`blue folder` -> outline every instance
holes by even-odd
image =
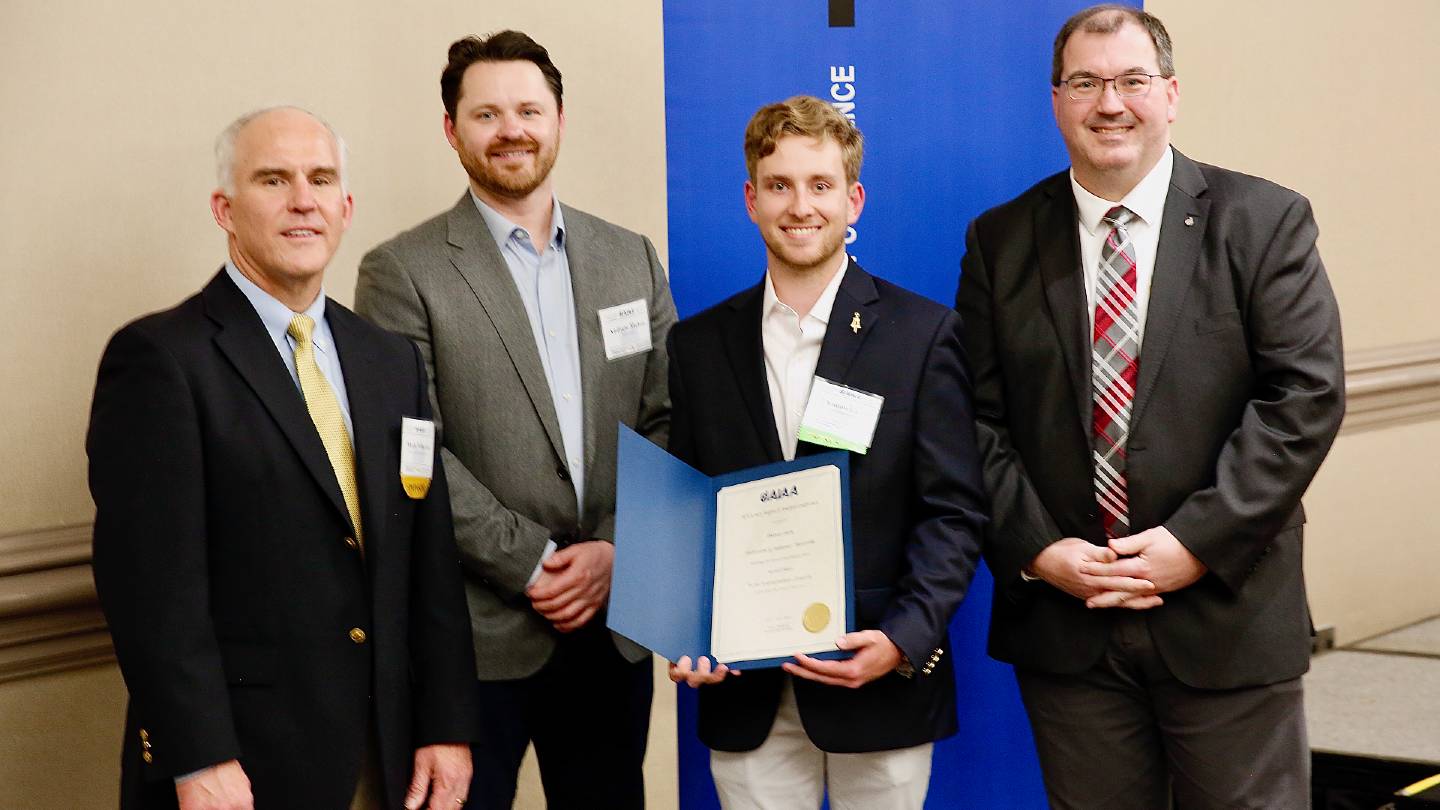
[[[684,656],[710,656],[715,560],[717,494],[724,487],[816,467],[833,466],[839,468],[846,599],[844,623],[846,633],[854,630],[854,598],[849,497],[849,454],[843,451],[827,452],[711,477],[698,472],[622,424],[619,428],[615,554],[608,618],[609,628],[673,662]],[[729,662],[731,669],[777,667],[791,657]],[[838,659],[851,657],[851,652],[835,650],[813,654],[813,658]]]

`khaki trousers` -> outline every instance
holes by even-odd
[[[832,810],[921,810],[928,790],[933,744],[893,750],[853,754],[839,754],[822,751],[811,742],[803,729],[791,681],[787,676],[775,721],[765,742],[755,750],[740,753],[711,751],[711,768],[722,806],[727,810],[795,810],[819,807],[827,790]]]

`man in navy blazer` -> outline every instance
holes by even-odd
[[[413,343],[367,323],[322,294],[323,273],[351,219],[352,201],[344,186],[343,145],[330,128],[304,111],[283,106],[241,116],[216,142],[220,184],[210,200],[216,221],[228,234],[229,262],[201,291],[172,309],[132,321],[113,337],[100,364],[88,436],[90,486],[96,505],[93,573],[130,698],[122,759],[121,807],[221,810],[281,808],[419,808],[456,810],[469,792],[474,667],[444,472],[432,449],[433,479],[426,494],[401,488],[402,419],[430,419],[425,368]]]
[[[826,380],[884,397],[868,452],[851,454],[852,550],[856,630],[837,639],[853,658],[828,662],[799,655],[781,668],[736,673],[683,657],[671,667],[671,679],[700,687],[699,735],[712,752],[712,771],[725,806],[817,807],[827,788],[834,807],[920,808],[927,790],[932,743],[958,729],[947,623],[964,596],[978,557],[985,507],[959,319],[953,311],[867,273],[843,251],[847,227],[858,219],[865,197],[859,178],[862,138],[851,122],[820,99],[802,96],[764,107],[750,120],[745,139],[747,208],[767,247],[767,272],[761,283],[675,326],[670,336],[671,452],[710,476],[827,449],[797,441],[796,434],[814,383]]]

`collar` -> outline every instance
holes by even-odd
[[[471,188],[470,195],[497,246],[501,248],[519,232],[522,240],[529,241],[529,235],[521,226],[517,225],[480,199]],[[563,247],[565,227],[562,210],[557,197],[552,195],[552,226],[549,244],[556,249]]]
[[[238,270],[232,262],[227,260],[224,271],[244,295],[259,316],[265,329],[277,343],[286,339],[288,335],[289,324],[296,313],[261,288]],[[326,298],[323,289],[303,314],[308,315],[317,325],[311,340],[323,351],[329,351],[329,331],[324,318]]]
[[[1164,207],[1173,169],[1174,159],[1173,147],[1167,147],[1161,158],[1145,177],[1118,203],[1105,200],[1084,189],[1074,178],[1073,168],[1070,173],[1070,183],[1077,205],[1080,224],[1092,235],[1096,234],[1106,213],[1117,205],[1123,205],[1142,221],[1151,227],[1159,227],[1163,216]]]
[[[807,315],[827,325],[838,290],[850,263],[850,257],[842,251],[840,266]],[[784,305],[775,293],[770,273],[768,269],[765,275],[764,294],[762,305],[762,317],[767,316],[776,305]]]

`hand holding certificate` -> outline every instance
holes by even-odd
[[[848,455],[828,453],[711,478],[695,471],[623,427],[620,439],[615,567],[608,626],[675,662],[688,657],[696,662],[694,671],[716,672],[700,656],[734,669],[776,666],[798,654],[832,658],[849,655],[838,648],[835,639],[853,626],[848,537]]]

